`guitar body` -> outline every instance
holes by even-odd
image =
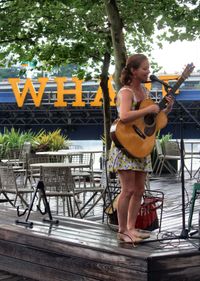
[[[166,126],[168,121],[167,115],[162,111],[157,114],[148,114],[143,117],[127,123],[123,123],[120,119],[116,119],[112,125],[110,130],[111,138],[114,142],[117,147],[122,148],[131,156],[138,158],[142,158],[149,155],[153,149],[155,143],[156,135],[158,131]],[[153,104],[155,103],[150,99],[146,99],[140,103],[139,110]]]

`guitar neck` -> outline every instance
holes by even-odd
[[[170,94],[174,95],[177,90],[180,86],[185,80],[185,79],[182,75],[171,89],[168,94],[172,93]]]
[[[182,75],[177,82],[175,84],[169,91],[167,94],[158,104],[161,110],[163,110],[166,106],[167,102],[165,98],[167,96],[172,96],[174,99],[175,95],[174,95],[176,91],[184,81],[185,79]]]
[[[175,84],[168,92],[166,96],[172,96],[174,99],[175,95],[174,95],[176,91],[185,80],[190,75],[193,70],[195,66],[194,66],[192,62],[191,64],[188,64],[183,72],[181,76]],[[165,98],[165,96],[158,104],[161,110],[165,108],[167,104],[167,102]]]

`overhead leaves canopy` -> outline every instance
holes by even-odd
[[[113,26],[109,23],[106,11],[106,5],[109,3],[116,6],[119,12],[120,18],[116,18],[116,24],[120,19],[124,35],[126,48],[127,52],[146,52],[149,56],[152,42],[155,41],[155,34],[158,33],[158,44],[164,39],[171,41],[187,39],[192,40],[199,37],[200,31],[200,7],[199,1],[169,0],[158,1],[142,0],[70,0],[71,1],[63,0],[0,0],[0,44],[1,48],[0,59],[2,63],[8,62],[12,63],[16,60],[31,60],[36,57],[45,67],[49,67],[69,63],[77,63],[80,65],[86,65],[89,61],[94,67],[98,62],[102,63],[103,55],[108,48],[112,54],[113,50],[107,43],[110,35],[110,30]]]

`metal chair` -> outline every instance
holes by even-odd
[[[171,174],[175,174],[176,172],[171,164],[170,165],[169,159],[172,160],[170,159],[180,160],[180,156],[174,155],[172,157],[163,152],[163,147],[162,149],[161,143],[159,139],[156,139],[155,145],[156,159],[153,166],[153,171],[156,175],[160,176],[162,172],[163,168],[167,168],[165,169]]]
[[[197,198],[200,198],[200,171],[199,169],[197,181],[198,182],[194,183],[193,187],[192,196],[190,202],[189,212],[188,223],[188,230],[190,231],[192,224],[193,215],[195,204]]]
[[[31,164],[38,163],[46,163],[50,162],[50,159],[48,155],[45,155],[41,156],[35,155],[35,157],[32,157],[28,159],[27,173],[29,178],[32,183],[36,183],[34,182],[38,179],[40,179],[40,168],[36,168],[30,167]]]
[[[76,209],[77,209],[77,211],[76,215],[80,215],[79,208],[76,195],[80,193],[75,191],[75,184],[73,178],[71,174],[70,168],[64,167],[41,167],[40,170],[40,180],[43,181],[45,189],[46,195],[47,197],[52,198],[52,197],[56,198],[56,211],[58,215],[59,209],[59,199],[60,197],[62,199],[63,211],[64,216],[66,214],[65,209],[67,205],[68,215],[74,217]]]
[[[169,173],[173,175],[177,174],[177,167],[175,167],[173,166],[171,161],[174,160],[175,162],[181,160],[181,154],[179,144],[177,141],[167,141],[163,142],[163,146],[162,147],[159,139],[156,139],[155,148],[157,156],[157,157],[153,166],[153,170],[156,175],[160,176],[163,170],[163,168],[167,168],[166,169]],[[190,172],[186,165],[185,166],[185,167],[189,174],[190,174]],[[178,173],[179,175],[181,170],[179,170]],[[185,155],[184,158],[186,158]]]
[[[6,154],[6,158],[1,159],[1,162],[5,164],[7,164],[18,167],[19,165],[19,161],[21,150],[18,148],[10,148],[9,150],[5,150],[7,151]]]
[[[23,173],[22,174],[16,173],[15,172],[12,166],[6,165],[4,166],[0,166],[0,176],[2,191],[4,195],[8,198],[10,203],[12,200],[8,197],[10,196],[7,195],[12,194],[16,197],[14,197],[14,201],[12,204],[13,206],[17,206],[16,205],[18,198],[20,199],[21,203],[27,206],[29,205],[29,201],[25,200],[24,196],[26,195],[30,195],[30,197],[31,197],[34,191],[32,187],[28,184],[27,178],[25,177]]]
[[[195,204],[196,199],[199,198],[200,194],[200,182],[198,183],[194,183],[193,188],[192,196],[191,198],[189,211],[188,224],[188,230],[190,231],[192,225],[192,221],[193,215]]]
[[[95,183],[93,175],[93,163],[94,161],[92,153],[76,153],[73,155],[69,155],[68,158],[69,163],[74,163],[83,164],[87,165],[83,168],[75,168],[72,172],[73,178],[74,176],[75,181],[79,183],[79,187],[80,187],[82,183],[85,188],[87,184],[87,182],[89,182],[91,187],[95,185]]]
[[[28,161],[30,156],[31,150],[31,143],[29,142],[24,142],[24,143],[21,150],[19,155],[19,159],[17,159],[14,166],[13,167],[16,172],[21,174],[22,172],[27,178],[28,174]]]
[[[95,206],[102,200],[104,201],[105,192],[107,187],[100,182],[99,186],[97,186],[91,185],[93,186],[76,187],[75,190],[76,194],[82,194],[84,198],[82,206],[80,206],[79,213],[80,213],[82,218],[86,217]],[[76,216],[78,213],[78,212],[74,215]]]

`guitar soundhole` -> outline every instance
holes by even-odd
[[[144,123],[149,126],[152,126],[154,124],[155,120],[155,115],[153,114],[148,114],[144,116]]]

